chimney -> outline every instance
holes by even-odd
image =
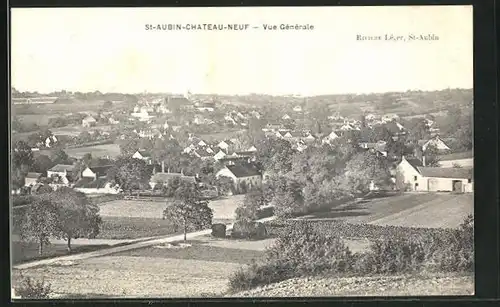
[[[422,155],[422,163],[425,168],[426,166],[426,159],[425,155]]]
[[[161,168],[163,174],[165,170],[165,168],[164,161],[161,162]]]

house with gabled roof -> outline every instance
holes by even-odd
[[[429,146],[433,146],[434,147],[439,151],[445,151],[450,150],[450,147],[444,142],[445,141],[438,136],[440,135],[436,135],[436,136],[429,140],[420,140],[418,143],[422,148],[423,151],[427,151],[426,150]]]
[[[137,150],[132,156],[132,158],[139,159],[144,161],[149,164],[153,163],[152,162],[152,153],[148,151],[144,150]]]
[[[51,168],[52,169],[47,170],[47,176],[48,178],[58,176],[56,177],[65,178],[64,181],[68,180],[69,181],[73,177],[74,165],[70,165],[58,164]]]
[[[213,154],[208,152],[204,150],[196,150],[192,152],[192,155],[203,160],[208,160],[213,158]]]
[[[431,167],[426,167],[422,161],[415,158],[408,158],[403,156],[401,161],[396,168],[396,184],[399,189],[403,189],[407,191],[423,191],[428,192],[432,191],[437,192],[441,191],[452,192],[456,192],[460,193],[473,191],[473,168],[453,168]]]
[[[28,187],[31,186],[35,185],[39,181],[42,176],[42,173],[30,172],[29,171],[25,177],[25,182],[24,186]]]
[[[227,165],[216,173],[216,178],[223,177],[221,176],[232,178],[234,186],[234,191],[239,194],[239,193],[243,194],[251,190],[262,186],[262,175],[260,171],[253,163],[243,162],[239,162],[231,165]]]

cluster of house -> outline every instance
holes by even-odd
[[[115,125],[120,123],[120,121],[116,119],[115,118],[113,112],[106,111],[99,114],[97,114],[87,113],[85,117],[82,120],[82,127],[83,127],[87,128],[96,126],[98,122],[98,118],[109,123],[110,124]]]

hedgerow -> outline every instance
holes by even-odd
[[[473,219],[470,215],[459,229],[440,229],[412,228],[393,226],[379,226],[363,224],[357,225],[334,221],[322,222],[300,221],[275,221],[266,223],[266,228],[277,237],[276,243],[266,250],[266,257],[261,263],[254,263],[246,269],[241,269],[230,278],[229,286],[231,291],[236,292],[301,276],[311,276],[323,274],[334,274],[338,276],[353,275],[362,276],[374,274],[399,274],[416,273],[424,271],[445,272],[472,272],[474,264],[473,251]],[[353,253],[344,245],[343,238],[363,237],[371,239],[372,243],[368,251],[361,253]]]

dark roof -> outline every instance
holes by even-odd
[[[152,156],[151,152],[150,152],[146,150],[140,150],[136,151],[138,152],[144,157],[150,157]]]
[[[205,150],[198,150],[200,151],[195,151],[195,153],[199,155],[201,157],[210,157],[214,155],[214,154],[209,153]]]
[[[408,161],[413,168],[418,171],[418,167],[423,167],[423,165],[422,161],[416,158],[406,158],[405,156],[406,161]]]
[[[472,168],[452,168],[430,167],[418,167],[419,172],[425,177],[444,178],[451,178],[468,179],[472,179]]]
[[[29,171],[25,177],[26,178],[32,178],[37,179],[41,177],[43,175],[40,173],[30,172]]]
[[[99,177],[105,176],[107,175],[107,171],[113,166],[111,165],[107,165],[109,166],[101,166],[93,167],[89,167],[91,171],[97,175]]]
[[[194,176],[186,176],[180,173],[156,173],[151,177],[150,182],[156,183],[161,182],[166,183],[171,179],[175,178],[179,178],[181,180],[191,182],[195,184],[196,180]]]
[[[62,172],[66,171],[70,172],[73,171],[74,167],[73,165],[68,165],[58,164],[56,165],[50,169],[49,170],[49,171],[56,172]]]
[[[228,169],[238,178],[246,177],[255,176],[261,175],[257,168],[254,165],[250,163],[237,163],[239,164],[225,166]]]
[[[82,178],[75,183],[74,188],[84,188],[90,184],[93,180],[92,178]]]

